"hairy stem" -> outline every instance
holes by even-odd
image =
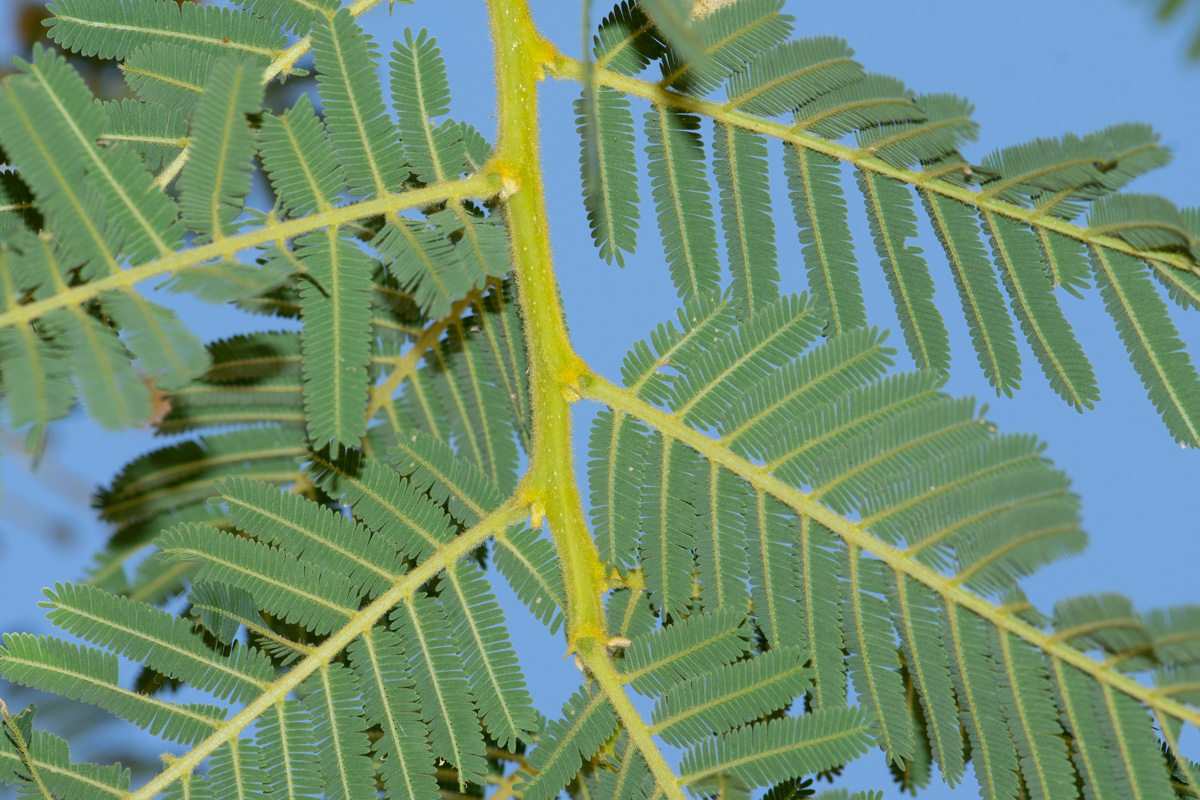
[[[585,520],[574,469],[571,441],[571,402],[579,398],[570,387],[587,368],[569,345],[551,254],[540,161],[537,84],[558,52],[533,26],[526,0],[487,0],[495,50],[498,101],[499,141],[491,165],[504,181],[505,209],[512,245],[512,258],[526,337],[533,424],[529,471],[519,490],[519,498],[533,506],[535,526],[544,515],[559,551],[567,598],[568,652],[584,639],[607,640],[601,597],[605,587],[604,571]]]
[[[580,658],[614,709],[631,741],[642,755],[656,782],[659,790],[669,800],[686,800],[679,781],[654,740],[651,730],[634,706],[624,688],[624,684],[603,644],[593,641],[580,644]]]

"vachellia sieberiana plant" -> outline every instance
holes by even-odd
[[[28,430],[32,447],[79,401],[107,429],[150,423],[176,442],[129,463],[96,498],[115,533],[84,580],[47,588],[43,607],[63,638],[12,633],[0,649],[0,678],[93,705],[168,742],[158,773],[137,787],[122,766],[73,762],[66,741],[39,728],[33,707],[3,706],[0,779],[41,800],[311,798],[663,800],[807,797],[858,757],[886,758],[903,791],[974,780],[982,798],[1196,798],[1200,774],[1179,743],[1200,721],[1200,605],[1140,614],[1116,594],[1064,599],[1046,616],[1024,599],[1020,578],[1083,547],[1078,498],[1033,437],[996,431],[971,401],[943,394],[951,345],[931,271],[951,271],[980,367],[1000,395],[1039,370],[1065,402],[1085,410],[1099,397],[1093,371],[1058,302],[1060,289],[1104,305],[1171,437],[1200,447],[1200,384],[1167,307],[1200,308],[1200,211],[1119,189],[1168,159],[1151,128],[1134,124],[1007,147],[971,165],[957,151],[978,134],[965,99],[911,92],[898,79],[866,72],[837,37],[796,38],[781,0],[624,0],[607,14],[578,61],[541,36],[523,0],[487,0],[498,101],[495,142],[453,117],[444,63],[433,35],[409,30],[382,55],[359,19],[380,0],[238,0],[229,7],[171,0],[53,0],[48,36],[0,87],[0,368],[9,427]],[[599,375],[573,351],[556,286],[539,158],[538,87],[545,79],[577,81],[583,203],[600,257],[621,263],[655,224],[681,304],[627,354],[619,377]],[[206,344],[139,285],[299,320],[290,331],[242,334]],[[898,373],[880,331],[868,325],[856,258],[875,249],[917,370]],[[565,652],[578,668],[578,688],[553,720],[535,711],[521,665]],[[564,646],[552,652],[517,652],[491,582],[503,581]],[[97,100],[64,53],[117,61],[129,91],[121,100]],[[799,235],[808,293],[784,295],[776,237]],[[571,418],[595,402],[586,466],[574,464]],[[847,195],[862,196],[874,241],[852,243]],[[945,251],[925,254],[910,242],[924,219]],[[791,209],[772,209],[769,181],[786,181]],[[1017,337],[1027,339],[1038,365],[1021,364]],[[642,195],[652,198],[655,222],[638,220]],[[285,79],[299,91],[265,93]]]

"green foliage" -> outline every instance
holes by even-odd
[[[0,245],[0,366],[9,421],[37,443],[78,397],[98,422],[114,429],[153,422],[155,433],[182,437],[129,463],[95,499],[115,531],[83,583],[58,583],[41,604],[67,639],[12,633],[0,648],[0,678],[88,703],[177,745],[157,776],[135,790],[122,767],[72,763],[66,742],[34,727],[34,708],[1,715],[0,777],[24,798],[474,797],[490,785],[528,800],[682,800],[686,796],[799,800],[876,746],[906,793],[975,775],[982,798],[1193,797],[1199,770],[1179,748],[1187,726],[1200,724],[1200,611],[1193,605],[1140,614],[1115,594],[1063,600],[1045,617],[1024,601],[1021,578],[1084,547],[1079,499],[1033,437],[998,433],[971,401],[943,394],[951,343],[927,258],[913,243],[923,209],[946,255],[980,365],[996,392],[1011,395],[1022,379],[1016,329],[1023,331],[1053,389],[1081,410],[1100,397],[1093,372],[1056,297],[1098,289],[1151,399],[1176,440],[1200,446],[1199,379],[1152,276],[1183,309],[1200,309],[1200,211],[1119,190],[1168,158],[1151,129],[1133,124],[1001,149],[971,167],[957,151],[979,135],[964,98],[913,94],[895,79],[866,73],[841,38],[794,39],[780,1],[619,3],[594,34],[591,65],[543,52],[521,5],[493,7],[501,91],[500,150],[450,114],[450,81],[435,37],[408,29],[390,50],[387,107],[375,45],[356,17],[373,2],[240,0],[230,8],[155,0],[56,0],[50,36],[68,51],[119,60],[133,97],[100,103],[63,56],[41,47],[0,88]],[[601,258],[619,263],[638,246],[640,136],[667,267],[683,305],[625,356],[620,388],[594,372],[572,351],[560,314],[540,197],[538,155],[512,143],[536,126],[535,80],[544,74],[589,80],[574,109],[582,142],[583,207]],[[535,710],[519,653],[495,584],[500,579],[575,659],[582,684],[549,723]],[[843,180],[851,166],[916,371],[896,372],[886,334],[868,326]],[[234,336],[202,346],[173,313],[135,288],[154,278],[176,291],[281,319],[284,330]],[[810,292],[784,295],[770,185],[771,138],[778,139]],[[588,438],[589,530],[569,459],[571,401],[600,401]],[[264,88],[312,50],[316,92],[288,100]],[[200,699],[180,702],[163,689],[183,683]],[[728,265],[722,274],[716,202]],[[661,81],[637,77],[657,63]]]
[[[704,60],[693,63],[645,30],[645,20],[623,5],[605,20],[594,42],[596,96],[614,108],[622,92],[649,101],[646,147],[666,256],[681,297],[688,302],[709,288],[719,270],[710,237],[702,138],[691,124],[694,113],[714,118],[712,164],[721,192],[722,220],[734,295],[746,320],[779,283],[764,136],[784,140],[784,164],[811,292],[832,335],[865,324],[865,311],[840,183],[844,164],[852,165],[910,354],[919,368],[949,370],[950,342],[942,309],[934,299],[931,267],[911,241],[919,225],[911,192],[915,189],[947,256],[981,368],[998,394],[1012,395],[1022,375],[1012,320],[1018,322],[1054,391],[1081,411],[1100,398],[1094,373],[1055,296],[1057,286],[1079,297],[1089,288],[1091,253],[1148,265],[1179,305],[1194,306],[1196,214],[1159,197],[1116,193],[1131,180],[1170,161],[1152,128],[1126,123],[1083,136],[1043,139],[994,151],[973,168],[957,151],[979,137],[969,101],[950,95],[915,95],[893,78],[865,73],[842,40],[822,36],[787,42],[792,20],[774,0],[741,0],[694,21],[693,28],[707,44]],[[1157,369],[1143,347],[1133,343],[1129,354],[1171,435],[1181,443],[1200,446],[1193,430],[1195,413],[1182,398],[1200,395],[1189,362]],[[607,230],[633,229],[638,211],[628,200],[633,181],[588,196],[589,208],[605,208]],[[601,126],[584,138],[585,152],[635,146],[624,126]],[[1135,321],[1116,310],[1118,330],[1160,326],[1165,316],[1143,305]],[[629,81],[657,60],[665,77],[657,85]],[[703,99],[723,86],[726,100],[719,104]],[[997,284],[1007,293],[1012,312],[1005,312]],[[979,239],[982,225],[995,265]],[[607,259],[607,239],[596,239]],[[1074,224],[1086,212],[1088,227]]]

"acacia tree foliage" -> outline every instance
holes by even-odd
[[[866,73],[839,38],[797,39],[779,0],[621,2],[603,21],[582,63],[539,35],[523,0],[489,0],[499,102],[497,144],[453,117],[443,59],[431,34],[409,31],[389,49],[387,87],[375,75],[379,51],[358,20],[377,0],[241,0],[229,8],[161,0],[55,0],[49,35],[65,51],[119,61],[132,97],[100,103],[56,50],[38,47],[0,87],[0,350],[8,422],[36,439],[79,398],[99,424],[116,429],[151,418],[150,375],[171,406],[156,428],[181,440],[129,463],[96,500],[117,531],[85,580],[46,590],[44,608],[67,637],[5,636],[0,677],[95,705],[174,744],[159,774],[135,789],[121,766],[73,763],[66,741],[35,727],[35,709],[3,709],[0,776],[27,797],[95,799],[508,796],[638,800],[808,796],[812,779],[878,748],[905,790],[964,780],[969,762],[983,798],[1194,798],[1199,770],[1178,748],[1184,726],[1200,724],[1200,606],[1140,614],[1115,594],[1069,599],[1045,616],[1023,599],[1019,578],[1084,546],[1076,497],[1032,437],[995,431],[970,401],[943,394],[950,344],[929,270],[952,270],[980,365],[998,393],[1012,394],[1022,376],[1016,336],[1025,336],[1054,391],[1082,410],[1099,396],[1091,368],[1056,300],[1058,290],[1099,295],[1170,434],[1200,447],[1200,385],[1163,300],[1200,305],[1200,210],[1118,190],[1168,157],[1150,128],[1136,124],[1005,148],[971,166],[957,152],[978,134],[965,99],[912,93],[894,78]],[[637,246],[640,183],[648,186],[680,307],[626,356],[619,385],[594,371],[572,349],[557,292],[539,167],[538,81],[581,80],[578,114],[584,201],[600,256],[617,263]],[[510,640],[490,580],[504,580],[575,657],[581,684],[555,721],[534,711],[520,659]],[[852,170],[917,371],[896,372],[882,333],[868,326],[846,212]],[[206,345],[136,285],[166,279],[171,290],[299,321],[300,330],[240,335]],[[809,293],[781,294],[775,237],[799,232]],[[599,403],[583,487],[570,450],[573,407],[584,398]],[[782,140],[795,230],[770,206],[767,138]],[[316,88],[283,109],[263,108],[264,85],[302,71],[313,69]],[[911,242],[922,213],[945,249],[933,264]],[[183,682],[205,698],[186,703],[162,688]],[[255,206],[254,176],[264,177],[270,199]],[[158,607],[182,593],[180,614]]]

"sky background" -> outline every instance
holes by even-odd
[[[926,0],[819,3],[788,1],[797,36],[828,34],[846,38],[867,70],[899,77],[918,92],[953,92],[974,101],[982,139],[964,151],[975,163],[995,148],[1070,131],[1081,134],[1126,121],[1152,122],[1175,157],[1171,166],[1138,180],[1130,190],[1164,195],[1181,206],[1200,205],[1200,68],[1182,57],[1191,26],[1160,28],[1145,5],[1123,0],[1010,0],[1001,4]],[[1054,396],[1022,339],[1025,384],[1013,399],[997,399],[979,370],[940,246],[922,216],[919,243],[926,251],[954,346],[950,393],[978,396],[1002,431],[1032,432],[1049,443],[1047,455],[1074,479],[1092,543],[1085,555],[1047,567],[1023,584],[1034,603],[1047,612],[1059,598],[1110,590],[1131,596],[1139,609],[1200,601],[1199,454],[1174,445],[1140,385],[1096,292],[1081,301],[1062,294],[1063,306],[1096,370],[1103,398],[1094,411],[1079,415]],[[168,443],[144,431],[104,434],[79,412],[54,426],[49,447],[36,476],[31,477],[19,436],[6,436],[0,468],[0,630],[49,630],[36,607],[42,586],[79,577],[108,532],[88,507],[90,491],[133,457]],[[579,86],[548,81],[542,93],[543,156],[553,244],[571,331],[577,349],[595,368],[615,379],[627,348],[672,314],[677,300],[663,261],[647,183],[643,178],[639,251],[623,270],[599,260],[588,234],[578,175],[579,147],[571,105]],[[385,55],[406,26],[431,29],[445,52],[454,98],[451,115],[494,132],[491,52],[482,0],[418,0],[417,5],[375,9],[365,20]],[[517,646],[526,654],[526,674],[540,708],[553,717],[578,682],[578,672],[560,657],[562,638],[551,639],[500,584]],[[845,185],[871,323],[891,330],[899,367],[911,367],[852,179]],[[786,290],[803,290],[803,268],[783,179],[779,147],[772,142],[772,180],[781,268]],[[240,312],[176,300],[174,304],[206,341],[242,330],[281,326]],[[536,22],[568,54],[579,55],[579,5],[569,0],[532,0]],[[75,758],[105,758],[143,740],[157,753],[149,737],[111,740],[112,727],[96,727],[76,745]],[[844,786],[894,792],[881,755],[877,751],[848,769]],[[1200,314],[1174,316],[1193,353],[1200,353]],[[971,776],[955,793],[936,782],[922,798],[975,796]],[[582,467],[591,408],[580,404],[576,436]],[[40,722],[56,728],[69,714],[39,715]],[[11,32],[3,26],[0,51],[12,52]],[[1200,754],[1200,736],[1192,735],[1190,753]],[[610,8],[596,0],[596,19]]]

